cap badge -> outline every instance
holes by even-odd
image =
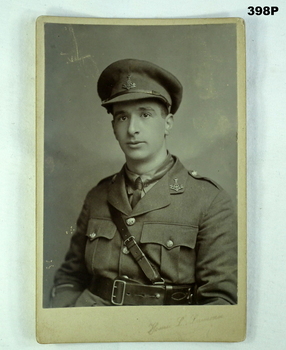
[[[174,184],[172,185],[170,185],[170,189],[171,189],[177,192],[182,189],[183,189],[183,186],[178,184],[178,179],[176,178],[174,178]]]
[[[122,88],[126,89],[128,90],[136,87],[136,84],[131,81],[131,75],[127,75],[127,79],[126,84],[122,84]]]

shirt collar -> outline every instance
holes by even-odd
[[[166,157],[164,161],[158,166],[154,168],[146,173],[140,175],[135,173],[128,169],[127,164],[124,165],[124,169],[126,177],[127,188],[129,193],[132,192],[133,185],[138,176],[140,176],[141,180],[143,181],[144,187],[148,187],[151,184],[157,181],[167,173],[172,167],[174,163],[174,159],[172,155],[168,152]]]

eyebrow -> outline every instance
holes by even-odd
[[[126,112],[123,110],[119,110],[121,111],[118,111],[114,113],[114,117],[115,117],[120,114],[121,114]]]
[[[146,111],[146,110],[155,112],[155,111],[152,107],[148,107],[149,106],[145,107],[138,107],[137,110],[140,111]],[[126,111],[124,110],[120,110],[114,113],[114,117],[117,117],[115,116],[119,115],[123,113],[126,113]]]
[[[146,110],[155,112],[155,110],[151,107],[139,107],[138,110],[141,111],[145,111]]]

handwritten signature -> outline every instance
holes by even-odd
[[[206,322],[211,320],[215,320],[223,318],[223,316],[221,315],[204,318],[199,318],[197,314],[194,317],[187,321],[185,317],[181,317],[177,318],[173,324],[170,324],[162,325],[158,322],[150,323],[149,326],[149,330],[146,332],[150,335],[154,334],[156,332],[172,328],[180,327],[185,326],[191,324],[195,322]]]
[[[60,55],[67,55],[71,57],[67,57],[67,63],[74,63],[79,62],[84,63],[86,59],[89,59],[96,67],[96,62],[95,62],[90,54],[83,56],[80,53],[80,52],[76,36],[74,30],[72,26],[69,26],[65,28],[72,34],[72,38],[74,46],[73,51],[74,51],[73,54],[65,53],[66,52],[61,52]]]

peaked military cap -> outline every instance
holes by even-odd
[[[102,101],[102,105],[109,111],[110,105],[117,102],[124,102],[134,100],[149,98],[153,98],[161,100],[168,107],[170,107],[170,112],[174,114],[178,110],[182,97],[182,86],[178,79],[172,74],[164,69],[150,62],[136,59],[124,59],[115,62],[108,66],[101,74],[98,81],[98,94]]]

